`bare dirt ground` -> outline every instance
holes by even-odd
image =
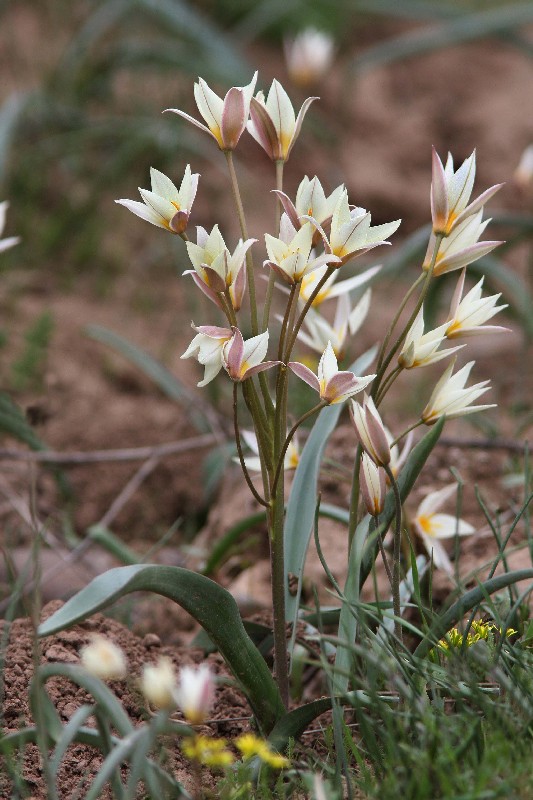
[[[501,180],[509,182],[491,205],[496,209],[519,210],[525,202],[510,179],[523,149],[533,140],[533,125],[528,104],[533,80],[531,61],[498,41],[458,47],[375,71],[346,87],[340,70],[328,78],[313,125],[331,128],[332,146],[314,157],[316,144],[309,138],[289,161],[288,190],[291,195],[304,171],[317,174],[330,189],[344,179],[355,202],[371,210],[375,224],[403,216],[402,236],[429,220],[430,149],[434,144],[442,155],[450,148],[459,162],[477,147],[479,191]],[[178,359],[189,340],[190,294],[170,270],[152,276],[138,267],[117,277],[104,299],[96,295],[87,277],[80,280],[74,291],[62,292],[46,273],[8,276],[4,307],[7,323],[21,335],[35,315],[51,309],[56,323],[41,387],[16,399],[40,418],[35,430],[51,449],[62,452],[154,446],[196,436],[187,408],[168,399],[139,371],[84,334],[86,324],[103,324],[157,356],[163,355],[167,368],[192,390],[200,376],[195,364]],[[257,509],[235,466],[225,467],[221,490],[213,501],[204,497],[202,464],[209,447],[194,445],[186,452],[154,459],[116,505],[117,498],[147,459],[64,466],[73,494],[68,516],[52,475],[41,466],[21,460],[0,458],[2,547],[11,554],[18,569],[28,561],[36,529],[43,531],[44,599],[63,598],[116,561],[95,543],[69,564],[69,518],[78,546],[89,527],[104,520],[123,542],[142,555],[159,540],[178,518],[184,519],[157,557],[169,563],[197,566],[230,524]],[[411,503],[414,508],[423,490],[438,488],[451,480],[449,468],[456,467],[465,484],[463,515],[480,533],[462,542],[461,573],[465,575],[486,562],[496,547],[474,494],[477,484],[493,514],[499,508],[503,522],[520,503],[520,486],[509,490],[502,478],[521,469],[519,450],[463,448],[461,439],[487,436],[460,420],[447,428],[448,445],[436,448],[424,481]],[[150,599],[138,604],[129,620],[132,630],[101,616],[43,643],[41,660],[75,661],[89,631],[103,630],[127,649],[135,676],[141,663],[164,651],[179,665],[200,657],[185,647],[194,631],[190,620],[167,601]],[[480,340],[469,346],[469,358],[477,358],[476,379],[492,378],[494,389],[488,401],[500,406],[487,414],[498,437],[520,443],[527,434],[511,407],[525,402],[531,412],[530,360],[524,350],[519,329],[505,337]],[[30,720],[25,694],[33,667],[31,625],[20,618],[11,627],[5,670],[4,724],[11,730]],[[268,555],[259,529],[254,556],[238,552],[218,573],[216,578],[233,590],[245,609],[261,609],[268,605]],[[375,341],[390,315],[390,298],[400,291],[386,283],[376,288],[371,319],[356,341],[356,355]],[[342,582],[346,559],[343,528],[325,521],[320,538],[334,575]],[[349,470],[356,442],[343,416],[343,424],[333,438],[327,454]],[[73,750],[62,789],[68,797],[73,779],[98,767],[87,747]],[[329,468],[323,478],[324,499],[345,505],[349,487],[343,472]],[[246,716],[243,701],[232,689],[222,690],[215,711],[216,718]],[[247,176],[245,194],[252,199],[260,184],[271,180],[268,164],[253,149],[255,174]],[[56,685],[54,696],[65,722],[83,699],[78,691]],[[28,750],[24,768],[35,798],[45,797],[36,751]],[[400,384],[392,423],[412,408],[411,388]],[[120,695],[133,719],[142,719],[134,684]],[[307,578],[325,589],[325,581],[315,555],[310,553]],[[524,273],[526,252],[514,252],[509,268]],[[422,376],[416,392],[426,397],[436,376]],[[0,574],[6,597],[10,580],[7,558]],[[524,549],[511,555],[512,567],[527,563]],[[139,296],[146,295],[157,311],[140,310]],[[446,592],[447,578],[441,577],[433,584],[437,592]],[[250,227],[258,228],[264,211],[257,208]],[[214,224],[199,211],[194,224]],[[178,777],[182,766],[177,749],[173,754]],[[202,307],[197,323],[207,323],[207,309]],[[145,237],[164,235],[146,226]],[[183,254],[177,249],[178,272],[182,272]],[[203,519],[207,520],[197,538],[192,537]],[[217,670],[224,671],[218,659],[210,657]],[[21,447],[7,438],[3,447]],[[128,219],[134,231],[143,223]]]

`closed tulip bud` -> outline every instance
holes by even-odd
[[[177,685],[177,677],[173,664],[169,658],[163,657],[154,665],[144,665],[140,683],[141,691],[148,702],[157,709],[168,710],[176,707],[177,703],[176,695]]]
[[[127,665],[125,656],[121,648],[105,637],[97,634],[92,637],[91,643],[83,647],[80,652],[81,662],[84,668],[92,675],[103,680],[121,680],[126,676],[127,670]]]
[[[386,493],[386,474],[384,469],[376,465],[370,457],[365,453],[363,453],[361,462],[360,481],[361,492],[366,509],[368,513],[375,517],[382,512],[384,505]]]
[[[351,417],[360,443],[363,448],[377,465],[385,465],[390,462],[391,456],[389,438],[373,399],[365,394],[362,405],[352,399],[351,406]]]

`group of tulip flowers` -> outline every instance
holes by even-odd
[[[283,190],[283,172],[314,96],[306,100],[297,115],[282,85],[275,79],[267,95],[255,91],[257,73],[246,87],[232,87],[222,99],[200,78],[193,91],[202,122],[178,109],[169,109],[212,137],[226,158],[232,195],[242,237],[231,250],[217,225],[209,231],[198,225],[194,242],[188,237],[189,221],[200,178],[187,166],[179,189],[159,171],[151,169],[152,190],[139,189],[143,202],[124,200],[117,201],[143,219],[185,240],[190,266],[184,272],[217,308],[208,324],[192,325],[196,334],[181,358],[195,357],[206,371],[198,386],[205,386],[223,369],[232,382],[236,447],[244,475],[256,501],[266,508],[270,541],[276,678],[283,698],[287,701],[288,685],[285,630],[285,582],[283,541],[286,456],[299,426],[326,406],[348,402],[358,442],[350,518],[357,520],[366,511],[377,525],[389,485],[398,500],[396,477],[401,464],[397,446],[417,425],[431,426],[442,417],[457,417],[492,407],[474,403],[489,390],[488,380],[467,386],[473,361],[455,370],[455,355],[464,345],[456,340],[507,329],[485,323],[506,306],[497,306],[499,295],[482,297],[483,279],[464,295],[465,267],[497,247],[498,241],[479,241],[489,221],[483,219],[484,205],[500,186],[492,186],[471,202],[475,173],[475,153],[456,170],[450,154],[445,165],[433,151],[431,195],[432,231],[420,273],[398,308],[384,336],[373,373],[361,377],[338,366],[355,344],[353,337],[370,309],[371,295],[368,287],[352,309],[349,291],[364,287],[380,268],[368,268],[354,276],[342,278],[347,263],[377,247],[387,245],[400,224],[400,219],[373,227],[370,212],[350,202],[347,188],[341,184],[328,195],[317,177],[304,177],[293,200]],[[264,235],[263,273],[269,277],[264,295],[256,292],[258,239],[250,238],[232,153],[247,130],[275,165],[276,231]],[[383,424],[382,409],[387,394],[400,374],[453,356],[416,421],[399,435],[392,434]],[[439,566],[449,569],[449,561],[435,541],[440,537],[473,532],[466,523],[436,512],[452,492],[448,488],[425,500],[413,524]],[[424,302],[430,282],[455,269],[460,271],[448,318],[434,330],[425,331]],[[396,505],[392,569],[381,540],[380,546],[391,582],[395,618],[400,618],[399,584],[401,575],[402,506]],[[317,403],[297,420],[291,417],[288,390],[290,373],[308,384],[317,394]],[[293,356],[297,342],[321,353],[316,373]],[[258,483],[250,473],[241,442],[252,441],[262,482]],[[253,433],[243,433],[238,417],[240,391],[253,426]],[[337,302],[335,315],[322,315],[322,307],[332,298]],[[280,314],[270,313],[274,297],[284,303]],[[272,330],[276,340],[273,359],[267,359]],[[364,391],[362,403],[352,398]]]

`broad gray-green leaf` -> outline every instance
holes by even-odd
[[[323,453],[328,440],[336,425],[343,406],[340,404],[327,407],[320,412],[302,452],[294,477],[286,512],[284,531],[285,563],[285,590],[286,618],[288,622],[295,622],[298,609],[301,590],[301,581],[306,557],[313,529],[318,479]],[[375,357],[377,348],[371,348],[350,366],[350,370],[359,375],[364,373]],[[291,595],[288,590],[288,577],[290,573],[298,578],[298,589],[296,595]]]
[[[221,653],[246,695],[262,729],[268,733],[285,710],[276,685],[264,660],[246,633],[236,603],[231,594],[207,577],[182,568],[150,565],[135,565],[113,569],[96,578],[39,627],[39,636],[46,636],[70,626],[109,605],[125,595],[135,591],[151,591],[174,600],[202,625]]]

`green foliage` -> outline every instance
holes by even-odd
[[[268,732],[280,716],[283,708],[276,685],[265,662],[244,630],[237,606],[231,594],[206,577],[178,567],[171,567],[135,565],[113,569],[96,578],[39,627],[39,636],[46,636],[76,623],[133,591],[151,591],[170,598],[179,604],[199,622],[217,646],[248,698],[261,728]]]
[[[23,352],[11,365],[11,383],[15,391],[22,391],[30,388],[37,389],[42,388],[42,382],[46,361],[47,354],[54,328],[54,320],[50,311],[44,311],[29,328],[24,335],[25,345]]]

